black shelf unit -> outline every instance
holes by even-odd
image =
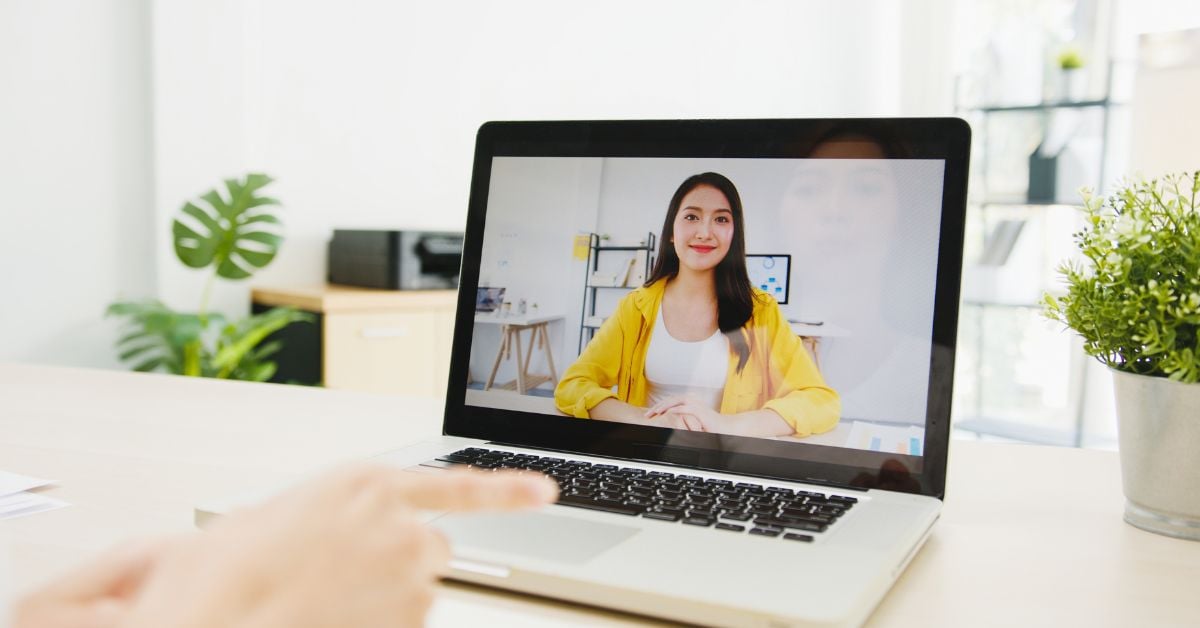
[[[654,263],[654,257],[657,247],[657,236],[649,231],[643,245],[631,246],[604,246],[599,234],[589,233],[589,252],[584,283],[584,293],[579,328],[579,338],[577,351],[581,354],[584,347],[594,334],[598,326],[588,324],[588,319],[596,315],[597,302],[597,291],[602,290],[632,290],[638,286],[596,286],[591,284],[592,276],[599,268],[600,253],[609,252],[632,252],[647,251],[644,273],[647,278]]]
[[[1090,100],[1070,100],[1054,101],[1021,105],[999,105],[974,107],[970,110],[986,113],[1007,112],[1028,112],[1061,109],[1105,107],[1117,104],[1107,98]]]

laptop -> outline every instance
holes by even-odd
[[[738,626],[854,626],[865,621],[929,536],[944,498],[966,199],[970,128],[960,119],[908,119],[488,122],[477,135],[442,438],[390,451],[379,459],[430,474],[453,468],[524,469],[549,474],[563,489],[559,503],[536,513],[436,515],[430,522],[453,541],[453,579],[689,623]],[[756,282],[782,281],[805,297],[791,300],[751,284],[748,251],[764,252],[777,266],[753,270]],[[506,308],[480,313],[478,290],[504,285]]]

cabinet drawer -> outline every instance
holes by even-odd
[[[333,313],[325,315],[323,380],[327,387],[380,393],[442,396],[447,374],[443,366],[448,361],[441,338],[444,334],[441,313],[416,311],[380,313]]]

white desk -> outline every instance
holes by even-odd
[[[61,486],[46,492],[74,504],[68,508],[0,523],[0,537],[7,537],[17,587],[28,588],[84,560],[121,539],[192,530],[192,507],[206,499],[237,494],[438,432],[440,401],[350,392],[112,372],[0,365],[0,469],[61,480]],[[1200,615],[1200,544],[1152,535],[1123,524],[1118,461],[1114,453],[976,442],[954,442],[945,510],[929,541],[869,621],[871,626],[1001,626],[1024,625],[1132,626],[1194,625]],[[451,583],[435,606],[429,622],[436,627],[483,624],[506,626],[645,625],[648,619]]]
[[[494,387],[505,390],[513,390],[522,395],[543,383],[557,383],[558,378],[554,364],[548,329],[549,323],[564,318],[560,315],[533,315],[501,316],[494,314],[477,314],[474,319],[475,324],[488,324],[500,326],[501,342],[484,389],[491,390],[495,384],[495,378],[503,359],[507,359],[514,349],[517,364],[515,381]],[[528,371],[535,343],[544,353],[550,374],[532,374]],[[522,357],[521,332],[527,329],[531,331],[527,350]]]

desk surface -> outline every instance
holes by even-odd
[[[72,503],[69,508],[0,523],[0,537],[6,537],[17,589],[31,587],[125,538],[191,530],[193,505],[208,499],[242,493],[250,486],[268,486],[329,465],[440,432],[440,401],[328,390],[88,370],[0,365],[0,469],[61,480],[48,494]],[[946,508],[929,541],[869,621],[869,626],[1056,625],[1194,625],[1200,613],[1200,544],[1148,534],[1123,523],[1118,459],[1110,452],[957,441],[952,446]],[[646,619],[464,585],[449,584],[434,608],[429,624],[451,626],[488,622],[494,625],[645,625]]]
[[[457,302],[458,290],[388,290],[326,284],[322,285],[287,287],[256,287],[252,289],[252,301],[259,304],[276,307],[287,306],[314,312],[328,313],[409,310],[420,310],[454,308]]]
[[[524,327],[531,326],[563,319],[564,315],[558,314],[534,315],[534,314],[502,316],[491,313],[476,313],[474,317],[474,322],[480,324],[508,325]]]

